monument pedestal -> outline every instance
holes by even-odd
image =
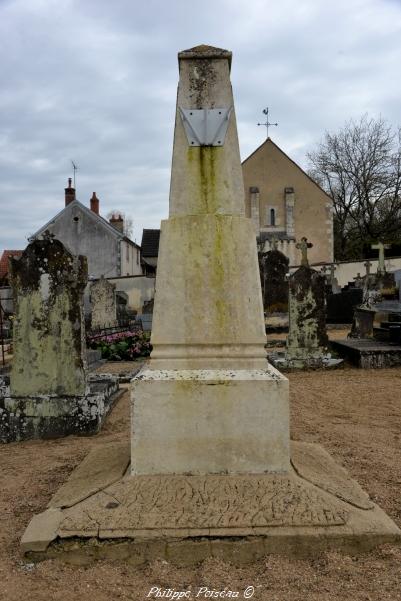
[[[289,429],[288,380],[266,362],[266,368],[258,370],[145,370],[135,377],[132,383],[132,406],[131,410],[132,432],[132,474],[195,474],[287,472],[289,468]]]
[[[238,564],[251,562],[271,553],[293,556],[314,555],[330,550],[340,550],[351,553],[365,552],[379,544],[401,542],[401,531],[320,445],[297,442],[291,442],[291,465],[286,473],[277,474],[205,475],[150,475],[132,476],[129,469],[130,453],[128,445],[123,444],[94,448],[49,503],[47,510],[33,518],[21,540],[21,548],[27,558],[34,561],[50,558],[81,565],[100,559],[124,560],[136,566],[159,558],[181,565],[196,564],[209,557],[216,557]]]

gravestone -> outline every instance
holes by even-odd
[[[286,313],[288,310],[288,282],[287,277],[289,263],[289,259],[281,252],[277,248],[277,241],[273,241],[273,249],[267,252],[262,254],[261,261],[261,272],[262,280],[263,302],[265,311],[269,314],[274,313]]]
[[[315,270],[309,267],[307,256],[307,249],[312,247],[312,244],[307,242],[305,237],[296,246],[302,253],[301,267],[289,277],[289,333],[287,339],[287,360],[296,366],[303,367],[318,367],[323,365],[324,358],[327,353],[328,340],[326,330],[325,277]]]
[[[11,376],[11,392],[12,396],[59,395],[84,395],[86,390],[85,335],[83,320],[82,297],[87,281],[87,265],[86,258],[72,256],[59,241],[49,235],[42,240],[36,240],[28,246],[21,257],[10,261],[11,281],[15,303],[15,315],[13,338],[14,352]]]
[[[377,273],[369,276],[366,280],[366,288],[369,290],[378,290],[385,297],[391,297],[396,295],[396,284],[394,274],[386,270],[385,261],[385,250],[391,248],[391,245],[380,242],[371,246],[372,249],[377,249],[379,253]]]
[[[103,277],[91,284],[90,292],[92,311],[91,325],[92,329],[107,328],[116,325],[117,314],[116,301],[116,286]]]
[[[119,386],[114,377],[87,376],[85,333],[83,313],[83,294],[87,279],[87,263],[85,257],[71,255],[62,244],[47,232],[43,238],[35,240],[26,248],[21,257],[10,261],[10,277],[14,295],[15,315],[13,334],[13,358],[9,389],[3,391],[0,401],[0,442],[8,442],[30,438],[47,438],[73,434],[86,434],[98,431],[100,424],[110,405],[110,399]]]
[[[34,517],[21,542],[22,549],[33,557],[103,558],[110,557],[133,560],[135,565],[159,558],[182,564],[195,563],[212,556],[240,562],[253,561],[271,552],[320,551],[340,547],[354,550],[397,539],[401,532],[319,445],[289,442],[288,380],[266,362],[264,320],[254,229],[251,220],[244,216],[244,190],[230,77],[231,53],[215,47],[201,46],[179,53],[179,80],[171,181],[169,219],[162,222],[152,333],[153,350],[149,364],[133,379],[131,407],[131,468],[128,476],[129,452],[120,444],[92,452],[52,500],[47,511]],[[103,469],[106,455],[108,469]]]

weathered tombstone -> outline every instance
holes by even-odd
[[[92,329],[107,328],[116,325],[117,312],[116,307],[116,286],[103,277],[91,284],[90,293],[92,309],[92,316],[91,323]]]
[[[350,333],[348,335],[349,338],[364,339],[368,339],[373,338],[374,332],[373,325],[374,327],[374,318],[376,310],[367,306],[359,306],[354,308],[354,316],[352,325]]]
[[[78,396],[86,393],[85,334],[83,320],[82,298],[87,279],[87,267],[86,258],[72,256],[59,241],[49,235],[42,240],[36,240],[28,246],[21,257],[10,261],[11,275],[16,317],[14,323],[13,341],[14,349],[10,386],[12,396],[59,395]]]
[[[25,250],[21,257],[10,261],[11,284],[13,288],[15,311],[13,334],[13,357],[10,386],[0,399],[0,442],[7,442],[32,438],[45,438],[61,436],[68,434],[88,434],[98,430],[102,419],[110,404],[108,398],[119,388],[115,378],[87,378],[85,335],[83,312],[83,294],[87,279],[87,269],[86,258],[72,256],[58,240],[46,233],[42,239],[34,240]]]
[[[289,259],[281,252],[277,248],[277,242],[276,240],[273,249],[263,254],[262,261],[262,287],[264,308],[267,314],[276,313],[286,313],[288,310],[288,282],[287,277],[289,263]]]
[[[384,297],[391,297],[396,294],[396,284],[394,274],[386,270],[385,261],[385,250],[391,248],[391,244],[385,244],[381,241],[371,246],[372,249],[377,249],[379,253],[377,273],[367,279],[367,288],[370,290],[379,290]]]
[[[296,367],[318,367],[323,365],[325,355],[327,355],[327,348],[328,340],[326,331],[325,278],[320,273],[309,267],[307,256],[307,249],[312,247],[312,244],[307,242],[307,238],[302,238],[301,242],[295,246],[301,250],[302,256],[301,267],[289,277],[289,333],[287,339],[287,360]]]
[[[179,54],[180,77],[175,129],[169,219],[163,222],[157,274],[151,361],[132,381],[131,477],[127,475],[127,451],[108,444],[107,459],[114,469],[99,474],[99,449],[92,453],[52,501],[47,512],[34,517],[21,542],[24,551],[44,559],[48,545],[57,540],[57,557],[77,552],[79,557],[134,557],[135,564],[157,558],[196,563],[212,555],[239,561],[253,561],[273,551],[320,550],[345,546],[348,550],[395,540],[401,532],[319,445],[289,442],[288,380],[266,362],[263,311],[253,223],[244,214],[242,175],[230,78],[231,52],[202,45]]]

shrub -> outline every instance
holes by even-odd
[[[89,348],[96,349],[100,349],[102,353],[102,358],[118,361],[121,360],[134,360],[141,357],[147,357],[151,354],[152,347],[150,343],[150,335],[139,329],[133,329],[128,331],[94,337],[95,336],[88,336],[87,344]]]

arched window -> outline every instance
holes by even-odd
[[[274,226],[276,225],[276,221],[275,210],[276,209],[272,208],[270,210],[270,226]]]

